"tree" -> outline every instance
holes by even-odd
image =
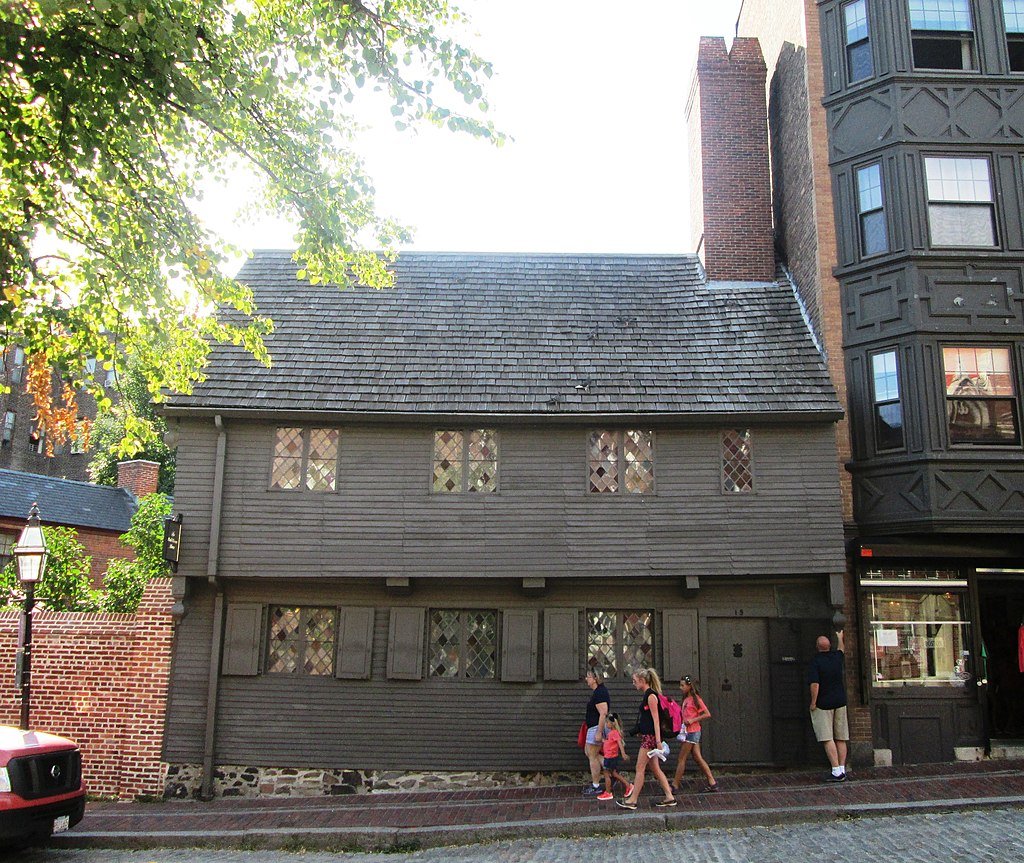
[[[220,271],[231,250],[198,217],[203,182],[246,167],[263,182],[258,199],[268,208],[293,215],[299,224],[296,259],[309,280],[388,285],[387,258],[361,248],[361,238],[389,250],[406,233],[374,210],[372,186],[353,149],[351,105],[364,88],[380,91],[398,127],[425,121],[501,142],[501,137],[479,113],[487,109],[482,86],[492,67],[452,37],[465,17],[443,0],[29,0],[8,0],[0,9],[0,343],[22,344],[39,365],[32,390],[50,439],[60,443],[74,428],[73,389],[87,386],[104,408],[110,401],[84,370],[89,357],[110,368],[127,358],[136,365],[156,399],[164,387],[187,392],[200,373],[212,340],[242,344],[264,363],[269,361],[262,339],[272,324],[254,313],[249,292]],[[153,432],[127,412],[127,438]],[[216,305],[242,313],[231,320],[207,314]],[[47,368],[57,370],[67,387],[53,387]]]
[[[89,464],[90,478],[95,484],[118,485],[118,454],[123,451],[125,442],[131,448],[133,457],[157,462],[160,466],[157,490],[166,494],[173,493],[176,461],[175,451],[163,441],[167,430],[166,421],[157,412],[150,395],[147,382],[138,370],[129,366],[119,380],[120,397],[107,413],[98,417],[91,431],[90,440],[96,451]],[[132,418],[147,425],[143,434],[129,434],[128,429],[132,424]]]
[[[98,611],[100,603],[98,592],[90,587],[90,568],[91,558],[77,538],[77,530],[68,527],[46,526],[43,530],[49,554],[44,577],[36,586],[35,595],[37,601],[48,609],[56,611]],[[23,592],[13,559],[0,574],[0,608],[21,608]]]
[[[146,585],[150,579],[169,575],[169,566],[163,558],[163,522],[171,513],[171,499],[164,494],[154,493],[141,499],[138,508],[132,517],[130,529],[119,538],[136,551],[135,560],[116,559],[112,560],[104,577],[103,609],[109,612],[132,613],[136,611]]]

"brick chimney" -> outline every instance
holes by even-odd
[[[143,460],[131,460],[118,463],[118,487],[126,489],[138,498],[157,492],[160,466],[157,462]]]
[[[765,281],[774,279],[775,271],[766,98],[766,67],[757,38],[736,37],[729,54],[721,37],[701,37],[695,76],[686,110],[689,133],[691,224],[693,246],[700,254],[710,280]]]

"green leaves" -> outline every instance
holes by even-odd
[[[373,189],[350,145],[352,121],[342,110],[362,87],[387,93],[391,120],[400,128],[425,121],[500,143],[504,138],[484,118],[483,85],[491,66],[458,43],[454,32],[463,17],[444,0],[394,0],[375,6],[326,0],[256,0],[242,5],[228,0],[8,0],[0,19],[0,339],[44,355],[72,383],[103,394],[84,371],[87,357],[121,368],[129,361],[145,368],[155,398],[167,388],[187,390],[201,372],[211,338],[241,344],[266,361],[262,340],[271,323],[253,316],[249,295],[222,272],[233,251],[204,225],[199,193],[205,178],[229,175],[242,164],[263,177],[263,205],[291,216],[300,226],[296,259],[310,280],[346,285],[355,277],[380,287],[390,283],[385,259],[359,251],[361,237],[387,250],[407,235],[374,208]],[[122,422],[126,441],[152,434],[146,422]],[[214,322],[207,314],[215,307],[240,313]]]

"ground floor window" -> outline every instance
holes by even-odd
[[[646,610],[629,610],[621,611],[587,610],[587,667],[601,667],[607,677],[627,676],[640,667],[653,667],[654,654],[652,630],[653,612]]]
[[[334,652],[336,621],[336,612],[335,608],[271,606],[269,610],[268,625],[269,644],[266,668],[268,673],[282,673],[318,676],[331,676],[334,672]]]
[[[925,686],[963,686],[970,675],[970,635],[965,606],[965,582],[953,571],[898,569],[868,570],[862,578],[864,614],[868,627],[869,658],[874,687]]]
[[[497,615],[496,611],[435,609],[430,614],[429,674],[434,677],[454,677],[472,679],[494,679],[496,675],[497,657]]]

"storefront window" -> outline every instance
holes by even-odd
[[[909,686],[964,686],[969,677],[969,624],[965,619],[963,594],[957,591],[915,590],[890,590],[865,593],[865,615],[869,628],[870,659],[874,685],[880,687]]]

